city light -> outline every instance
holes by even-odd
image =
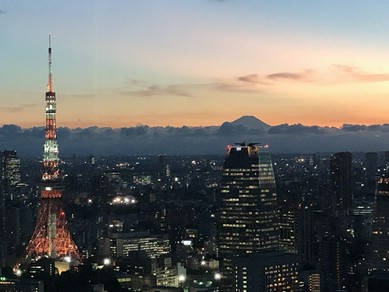
[[[221,280],[222,276],[221,274],[217,272],[217,273],[214,274],[214,279],[218,281],[219,280]]]
[[[70,263],[71,261],[71,257],[69,256],[65,256],[64,259],[65,262]]]
[[[182,281],[183,283],[186,279],[185,275],[179,275],[178,277],[178,281],[182,283]]]
[[[105,258],[103,259],[103,263],[106,267],[107,266],[111,265],[112,262],[110,258]]]
[[[111,202],[111,205],[130,205],[135,204],[137,203],[136,199],[132,196],[119,196],[121,195],[114,197]]]

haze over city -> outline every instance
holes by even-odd
[[[273,127],[282,123],[339,127],[345,124],[387,124],[389,63],[387,30],[389,26],[386,13],[389,7],[388,1],[375,1],[373,5],[366,1],[275,1],[271,2],[248,0],[202,1],[40,1],[8,1],[2,1],[0,8],[1,67],[0,90],[0,125],[15,124],[24,128],[43,125],[43,106],[47,75],[47,34],[52,33],[54,88],[58,97],[58,125],[71,128],[96,126],[119,128],[139,125],[160,126],[217,126],[245,115],[254,115]]]

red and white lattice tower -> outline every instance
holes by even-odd
[[[46,119],[42,181],[40,191],[40,204],[38,211],[36,225],[32,237],[27,246],[25,251],[26,259],[34,260],[44,256],[52,258],[56,260],[68,260],[69,258],[73,260],[80,260],[80,255],[77,247],[71,237],[71,235],[66,226],[66,220],[62,200],[63,190],[64,188],[59,166],[56,119],[56,95],[53,91],[52,64],[51,39],[49,35],[49,46],[48,50],[49,62],[49,66],[48,87],[45,96],[46,105],[45,107]]]

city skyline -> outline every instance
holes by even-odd
[[[302,123],[306,125],[334,126],[339,127],[343,124],[386,124],[389,71],[384,65],[389,61],[387,50],[389,43],[383,35],[388,25],[385,13],[389,4],[378,0],[373,6],[364,1],[326,1],[282,3],[266,3],[262,1],[202,0],[198,1],[147,1],[134,3],[127,1],[75,2],[43,1],[38,3],[6,1],[0,5],[0,33],[3,57],[0,64],[2,74],[0,90],[0,125],[13,124],[28,127],[43,125],[42,112],[47,76],[47,34],[53,35],[53,59],[54,89],[57,93],[59,108],[57,125],[70,128],[94,126],[120,128],[139,125],[160,126],[201,126],[218,125],[245,115],[254,115],[270,125]]]

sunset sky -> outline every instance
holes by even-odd
[[[44,125],[44,94],[47,82],[47,56],[48,34],[52,34],[54,87],[57,95],[58,111],[58,125],[75,128],[92,126],[129,127],[140,124],[152,126],[196,126],[219,125],[225,121],[232,121],[243,115],[254,115],[270,125],[301,123],[305,125],[340,126],[345,123],[358,124],[376,124],[389,123],[389,0],[337,0],[266,1],[258,0],[127,0],[103,1],[79,0],[58,1],[2,0],[0,6],[0,124],[15,124],[25,127]]]

